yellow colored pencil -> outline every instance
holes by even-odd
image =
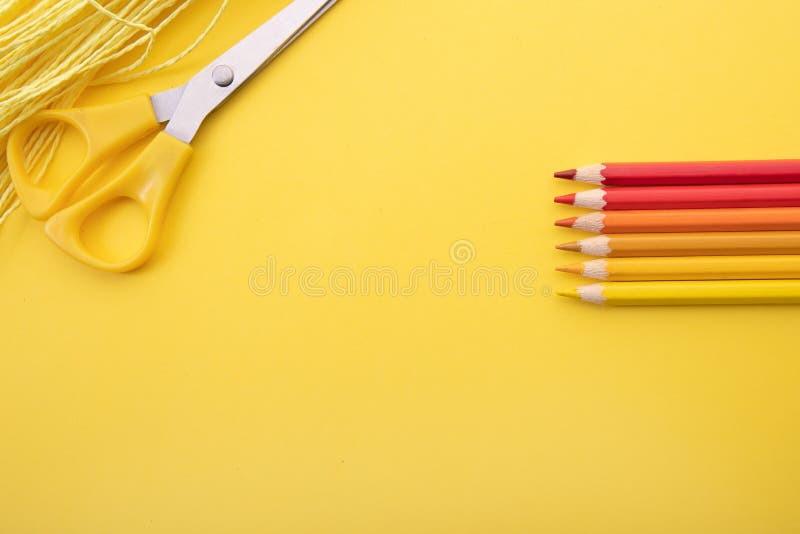
[[[628,306],[643,306],[729,304],[791,304],[800,303],[800,280],[738,280],[736,281],[664,281],[642,282],[617,282],[599,283],[577,287],[576,289],[558,292],[559,295],[575,298],[589,303]]]
[[[607,281],[733,280],[766,279],[785,279],[800,278],[800,255],[768,255],[766,256],[709,256],[687,257],[652,257],[599,259],[558,267],[558,271],[582,275],[589,278]]]

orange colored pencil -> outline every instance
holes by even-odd
[[[785,231],[800,230],[800,208],[792,207],[773,208],[692,209],[674,210],[637,210],[609,212],[596,212],[557,221],[556,225],[595,233],[612,234],[660,232],[715,232],[744,231]]]
[[[787,232],[725,232],[703,233],[620,234],[594,236],[589,238],[557,246],[558,249],[579,252],[593,256],[606,257],[694,256],[737,255],[800,254],[800,230]]]

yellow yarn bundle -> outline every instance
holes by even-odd
[[[204,31],[180,54],[152,68],[135,71],[149,55],[159,32],[196,0],[36,0],[0,0],[0,225],[19,204],[9,175],[5,154],[8,135],[14,126],[42,109],[70,107],[87,86],[122,82],[137,78],[173,64],[191,51],[207,34],[218,20],[229,0],[222,0],[218,11]],[[27,163],[45,169],[63,133],[59,127],[40,128],[28,142]],[[136,55],[132,62],[112,72],[99,74],[103,67],[130,54]]]

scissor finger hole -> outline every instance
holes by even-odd
[[[87,143],[83,134],[67,122],[54,120],[47,120],[37,125],[24,142],[23,156],[26,172],[32,182],[45,189],[56,188],[76,172],[84,161],[87,151]]]
[[[142,205],[138,202],[129,198],[118,198],[107,203],[87,217],[81,227],[81,240],[86,248],[96,257],[110,263],[122,262],[134,256],[141,248],[145,240],[147,228],[147,215]]]

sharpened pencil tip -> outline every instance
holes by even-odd
[[[575,199],[575,194],[571,194],[567,195],[564,195],[556,197],[555,196],[554,202],[564,204],[570,205],[574,205]]]
[[[567,290],[559,290],[555,293],[560,296],[572,298],[580,298],[580,297],[576,289],[571,289]]]
[[[571,264],[569,265],[565,265],[556,267],[556,271],[567,273],[580,275],[583,274],[583,264]]]
[[[556,178],[569,179],[573,179],[576,175],[578,170],[574,169],[570,169],[570,170],[561,171],[554,173],[554,177]]]
[[[567,251],[580,252],[581,250],[579,245],[578,242],[571,242],[567,243],[556,245],[556,249],[561,250]]]
[[[560,227],[573,228],[573,227],[577,220],[577,217],[572,217],[570,218],[562,219],[555,222],[555,225]]]

